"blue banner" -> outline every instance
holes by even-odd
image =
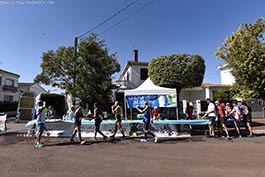
[[[156,106],[159,107],[176,107],[176,103],[173,97],[174,96],[168,95],[135,95],[133,96],[126,96],[127,107],[130,108],[143,107],[144,105],[144,101],[147,101],[150,108],[151,106],[152,108]]]

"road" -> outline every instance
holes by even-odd
[[[46,146],[43,148],[37,148],[33,147],[34,138],[16,136],[20,133],[10,131],[7,135],[0,135],[0,147],[1,151],[0,156],[0,171],[1,177],[27,177],[36,176],[45,177],[49,176],[58,177],[72,177],[85,176],[98,177],[102,176],[111,177],[122,177],[126,176],[131,177],[191,177],[247,177],[251,176],[260,177],[265,177],[265,136],[256,136],[253,138],[238,138],[230,141],[223,138],[207,138],[201,135],[194,136],[190,138],[182,140],[161,141],[158,143],[149,142],[145,143],[141,142],[137,139],[129,139],[122,141],[109,141],[105,142],[101,141],[94,142],[87,139],[89,143],[85,145],[74,144],[70,144],[68,138],[43,138],[43,141]],[[13,126],[22,127],[21,132],[24,126],[14,124]]]

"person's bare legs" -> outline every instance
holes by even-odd
[[[228,139],[229,137],[229,135],[228,130],[225,124],[222,123],[223,130],[224,130],[227,136]]]

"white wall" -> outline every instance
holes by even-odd
[[[221,84],[232,85],[234,82],[235,84],[235,79],[233,75],[231,74],[230,69],[225,69],[220,71],[221,77]]]
[[[14,85],[13,86],[18,88],[18,77],[15,77],[14,75],[7,73],[0,73],[0,77],[2,78],[2,82],[0,88],[0,101],[4,101],[4,97],[5,95],[12,96],[13,96],[13,101],[15,102],[19,100],[19,94],[17,90],[16,92],[5,90],[4,92],[3,87],[5,84],[6,86],[6,80],[9,79],[14,81]]]
[[[204,88],[203,90],[188,90],[188,91],[184,89],[183,89],[180,94],[180,100],[194,101],[195,100],[205,100],[205,92]]]
[[[124,83],[129,86],[134,88],[139,86],[144,80],[140,80],[140,69],[144,68],[148,69],[148,67],[146,66],[132,65],[134,66],[130,66],[122,79],[123,81],[127,81]],[[128,78],[129,80],[126,79]],[[129,78],[128,76],[129,74]]]

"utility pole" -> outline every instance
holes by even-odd
[[[73,67],[74,72],[73,83],[73,89],[75,89],[76,75],[76,71],[75,70],[77,66],[76,67],[77,63],[77,53],[78,41],[78,37],[75,37],[74,40],[74,62],[75,60]],[[73,99],[73,94],[72,97],[73,105],[75,105],[76,101],[75,95]]]
[[[74,55],[76,61],[77,59],[77,51],[78,41],[78,37],[75,37],[74,42]]]

